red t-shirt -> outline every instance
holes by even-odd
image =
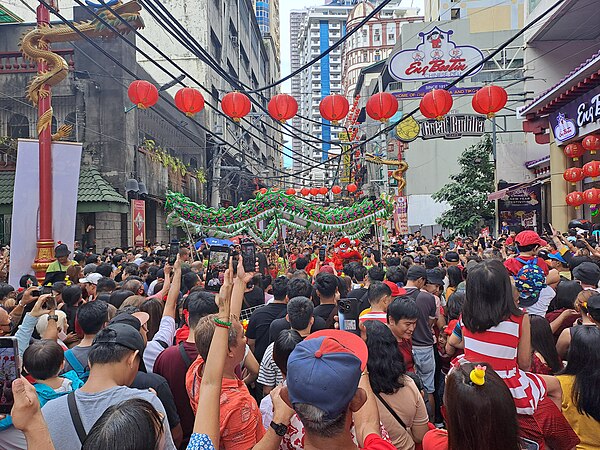
[[[423,438],[422,445],[423,450],[448,450],[448,435],[446,430],[440,429],[434,429],[429,431],[425,434]]]
[[[398,348],[403,357],[405,364],[407,372],[415,372],[414,368],[414,364],[412,354],[412,341],[408,339],[404,339],[398,342]]]
[[[527,262],[537,257],[537,264],[543,271],[545,275],[548,275],[549,269],[545,261],[541,257],[537,256],[520,256],[517,258],[510,258],[505,261],[504,265],[511,275],[516,276],[523,265],[524,264],[517,260],[520,259]]]
[[[153,368],[153,372],[162,376],[166,379],[169,386],[173,394],[174,400],[181,423],[184,439],[187,442],[192,433],[195,417],[194,413],[191,407],[189,397],[186,389],[185,382],[187,367],[180,352],[179,345],[175,345],[168,348],[161,352],[157,358]],[[197,359],[198,353],[195,343],[183,342],[183,347],[191,362]]]
[[[385,441],[378,435],[373,433],[367,436],[364,442],[362,449],[373,450],[396,450],[396,447],[390,443]]]

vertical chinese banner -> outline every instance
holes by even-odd
[[[145,200],[131,200],[132,221],[133,239],[133,247],[144,247],[146,242],[145,214]]]
[[[395,230],[399,234],[406,234],[409,232],[408,225],[408,207],[407,198],[403,196],[395,196],[394,219]]]

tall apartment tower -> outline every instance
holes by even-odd
[[[298,44],[302,24],[307,12],[306,10],[292,10],[290,13],[290,55],[291,59],[290,64],[292,73],[301,66],[301,56]],[[291,79],[291,95],[295,98],[299,105],[301,105],[302,99],[301,73]],[[292,141],[292,148],[295,154],[302,153],[302,142],[298,139],[294,138]],[[293,168],[295,172],[303,169],[302,163],[298,159],[293,159]],[[297,115],[292,120],[292,125],[296,128],[302,128],[302,121]]]

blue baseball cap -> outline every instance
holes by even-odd
[[[339,417],[348,407],[357,390],[361,375],[366,367],[368,356],[368,352],[365,342],[358,336],[346,331],[326,329],[313,333],[302,342],[297,345],[289,357],[287,365],[287,387],[291,404],[309,404],[324,411],[327,419],[333,419]]]
[[[562,255],[558,252],[553,252],[555,253],[548,253],[548,259],[555,260],[560,262],[565,265],[569,264],[567,262]]]

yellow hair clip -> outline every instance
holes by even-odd
[[[72,284],[68,275],[66,275],[65,278],[65,282],[66,286],[71,286],[71,284]]]
[[[486,366],[478,365],[470,372],[470,379],[473,384],[480,386],[484,385],[485,381],[485,376]]]

